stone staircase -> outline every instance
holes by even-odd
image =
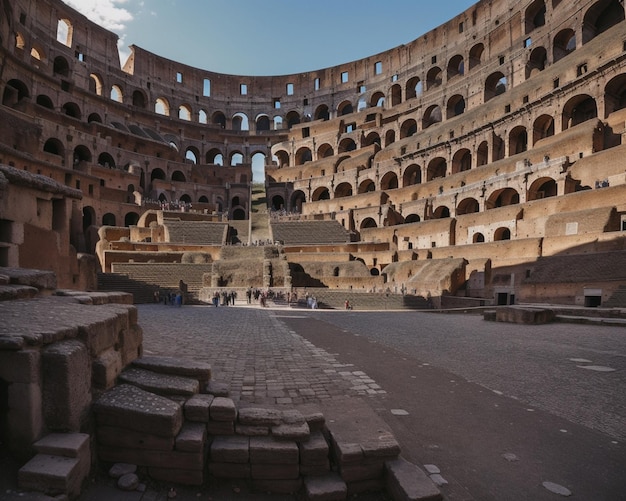
[[[350,233],[337,221],[332,220],[316,221],[303,221],[275,221],[271,222],[271,230],[274,241],[279,241],[286,245],[337,244],[346,243],[350,242]]]
[[[626,285],[620,285],[613,293],[609,299],[601,306],[604,308],[626,308]]]
[[[358,292],[351,290],[342,290],[319,288],[307,288],[306,291],[310,296],[315,296],[318,303],[318,308],[345,309],[345,301],[348,300],[353,310],[407,310],[428,309],[432,308],[431,304],[425,297],[407,294],[405,295],[382,292]],[[302,307],[306,307],[306,301],[304,291],[298,291],[298,306]]]
[[[98,290],[103,291],[119,291],[129,293],[133,295],[133,300],[134,304],[141,304],[153,302],[153,295],[156,290],[164,291],[158,286],[143,281],[130,278],[128,275],[119,273],[105,273],[99,272],[97,275],[97,282]]]

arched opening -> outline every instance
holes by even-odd
[[[6,106],[13,106],[17,104],[23,100],[30,97],[28,89],[24,82],[16,79],[10,79],[5,88],[3,93],[2,104]]]
[[[588,120],[597,118],[597,106],[594,98],[588,95],[584,94],[573,97],[567,102],[563,108],[562,117],[563,130],[565,130],[580,124]]]
[[[125,215],[125,225],[126,227],[135,226],[137,223],[139,219],[139,214],[135,212],[130,212]]]
[[[427,74],[426,85],[426,90],[429,90],[438,87],[442,84],[443,77],[443,73],[440,67],[435,66],[429,70]]]
[[[416,214],[412,213],[412,214],[407,215],[405,219],[405,224],[408,223],[413,223],[420,222],[421,220],[420,216]]]
[[[441,108],[437,105],[432,105],[428,107],[424,113],[422,121],[422,129],[424,130],[436,123],[440,123],[442,120],[442,115]]]
[[[397,175],[393,172],[387,172],[382,178],[380,182],[382,190],[387,190],[394,189],[398,188],[398,180]]]
[[[98,165],[99,165],[106,168],[115,168],[116,166],[115,161],[112,155],[107,152],[102,152],[98,157]]]
[[[335,198],[338,198],[352,196],[353,192],[352,187],[350,183],[344,182],[345,183],[340,183],[335,189]]]
[[[557,194],[557,185],[554,179],[545,177],[538,179],[532,183],[528,190],[527,196],[527,200],[537,200],[550,197],[555,197]]]
[[[374,144],[381,145],[381,140],[379,134],[375,132],[371,132],[363,138],[362,145],[363,147],[370,146]]]
[[[383,107],[385,102],[385,97],[383,93],[381,92],[374,92],[371,97],[370,99],[369,106],[372,107]]]
[[[88,227],[93,225],[96,219],[95,210],[90,206],[84,206],[83,209],[82,228],[84,232]]]
[[[271,122],[269,117],[266,115],[261,115],[257,117],[255,126],[257,131],[269,131]]]
[[[306,197],[304,192],[300,190],[296,190],[291,196],[291,204],[290,202],[291,211],[294,211],[300,213],[302,212],[302,206],[306,201]]]
[[[487,141],[482,141],[476,150],[476,165],[479,166],[487,165],[488,161],[488,157],[489,147]]]
[[[406,99],[412,99],[418,97],[422,94],[423,88],[422,82],[419,77],[412,77],[407,81],[406,88]]]
[[[484,91],[484,102],[486,102],[493,98],[506,92],[507,88],[507,80],[503,73],[499,72],[492,73],[486,80]]]
[[[354,109],[352,103],[349,101],[343,101],[343,102],[339,104],[337,108],[338,116],[342,116],[347,115],[353,113]]]
[[[172,173],[171,180],[175,182],[186,182],[186,178],[184,173],[179,170],[177,170]]]
[[[320,145],[317,152],[317,157],[320,158],[325,158],[334,156],[334,151],[331,145],[327,143],[323,143],[325,144]]]
[[[415,135],[417,132],[417,122],[413,119],[408,119],[403,122],[400,128],[400,139]]]
[[[419,184],[421,183],[421,167],[416,164],[411,164],[404,170],[403,177],[403,187]]]
[[[463,114],[465,110],[466,105],[465,100],[463,96],[457,94],[453,96],[448,100],[447,109],[447,118],[449,119],[456,116]]]
[[[402,100],[402,90],[400,85],[399,84],[395,84],[391,87],[390,91],[391,101],[391,105],[392,107],[401,104]]]
[[[313,192],[312,199],[313,201],[328,200],[330,199],[330,193],[327,187],[319,187]]]
[[[395,142],[395,132],[392,128],[385,133],[385,147],[389,146]]]
[[[540,116],[534,121],[533,126],[533,145],[535,145],[538,141],[547,137],[553,136],[555,132],[554,122],[554,118],[550,115],[544,115],[546,114]]]
[[[556,62],[568,55],[570,53],[576,50],[576,36],[574,30],[568,28],[561,31],[555,36],[553,43],[553,62]]]
[[[327,105],[321,105],[316,108],[314,115],[314,119],[317,120],[321,120],[325,121],[329,120],[330,116],[329,109]]]
[[[43,151],[48,153],[62,157],[64,156],[64,147],[62,143],[58,139],[54,138],[49,138],[44,144]]]
[[[448,207],[444,206],[439,206],[433,211],[432,218],[435,219],[440,219],[449,218],[450,216],[450,211]]]
[[[233,219],[236,220],[245,220],[246,218],[246,213],[244,209],[242,208],[236,208],[232,211]]]
[[[237,131],[249,131],[249,123],[247,115],[241,112],[238,112],[233,115],[231,123],[232,123],[232,130]]]
[[[36,104],[45,108],[49,109],[53,109],[54,107],[52,100],[46,95],[38,95],[36,99]]]
[[[79,145],[74,149],[73,156],[73,166],[77,166],[83,162],[86,163],[90,163],[92,159],[92,155],[90,149],[83,145]]]
[[[462,200],[458,204],[456,210],[456,214],[460,216],[461,215],[473,213],[478,213],[480,209],[479,202],[474,198],[470,197]]]
[[[458,76],[462,76],[464,73],[464,60],[462,55],[457,54],[450,59],[448,63],[447,72],[447,77],[448,81]]]
[[[470,49],[469,56],[469,69],[471,70],[478,66],[482,63],[482,58],[484,51],[484,45],[481,43],[475,45]]]
[[[483,243],[485,242],[485,238],[483,234],[479,232],[478,232],[473,235],[473,240],[472,238],[473,243]]]
[[[301,123],[301,118],[299,114],[295,111],[290,111],[286,116],[286,121],[288,128],[290,128]]]
[[[213,124],[220,125],[221,129],[225,129],[226,125],[226,117],[224,113],[219,111],[214,113],[213,114],[211,118],[211,123]]]
[[[523,126],[516,126],[510,131],[509,136],[509,155],[513,155],[521,153],[527,151],[528,147],[528,140],[526,128]]]
[[[472,160],[471,153],[469,149],[463,148],[455,153],[452,160],[452,164],[451,173],[454,174],[465,171],[471,170]]]
[[[360,194],[365,193],[372,192],[376,191],[376,187],[374,181],[370,179],[365,179],[367,180],[362,181],[359,186],[358,189],[358,193]]]
[[[132,105],[141,109],[145,109],[147,106],[147,98],[144,92],[140,90],[135,90],[132,94]]]
[[[582,43],[585,44],[600,34],[604,32],[625,19],[625,15],[624,8],[621,1],[615,0],[600,0],[591,6],[586,13],[583,20],[583,36]]]
[[[348,137],[349,138],[346,138],[342,139],[338,146],[338,153],[342,153],[347,152],[354,151],[357,149],[357,145],[353,139]]]
[[[518,193],[514,188],[507,187],[494,191],[488,199],[486,204],[486,208],[490,209],[502,207],[519,204],[520,198]]]
[[[605,118],[615,111],[616,111],[626,108],[626,74],[621,74],[611,79],[606,86],[604,91],[605,105]]]
[[[534,48],[530,54],[529,59],[526,65],[525,74],[526,79],[527,79],[544,70],[546,66],[547,62],[547,51],[544,46]]]
[[[360,229],[369,228],[377,228],[377,226],[376,222],[373,218],[369,217],[363,220],[360,225]]]
[[[105,226],[116,226],[116,218],[114,214],[110,213],[107,213],[103,215],[102,220],[102,225]]]
[[[509,228],[503,227],[499,227],[501,228],[496,229],[494,233],[494,241],[498,241],[509,240],[511,239],[511,232]]]
[[[301,147],[301,148],[297,150],[295,157],[295,165],[302,165],[308,162],[312,161],[312,155],[311,150],[307,147]]]
[[[447,162],[445,158],[441,157],[436,157],[429,162],[427,169],[427,181],[431,181],[438,178],[443,178],[446,176],[447,166]]]
[[[276,211],[285,209],[285,202],[283,197],[279,195],[276,195],[271,198],[271,208]]]
[[[168,102],[165,98],[161,98],[161,97],[156,99],[155,103],[154,112],[161,115],[168,116],[170,115],[170,107]]]
[[[54,58],[53,67],[53,75],[59,75],[65,77],[69,77],[70,68],[68,63],[66,59],[62,56],[58,56]]]
[[[162,169],[158,168],[156,168],[151,171],[151,181],[158,180],[165,180],[166,176],[165,177],[165,173]]]
[[[545,25],[546,7],[544,0],[536,0],[527,7],[525,14],[525,33],[528,34],[537,28]]]

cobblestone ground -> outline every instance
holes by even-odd
[[[231,399],[258,404],[297,404],[317,401],[345,395],[377,395],[385,392],[366,373],[348,363],[339,363],[332,354],[316,347],[289,329],[276,318],[276,313],[299,315],[295,312],[246,307],[185,306],[181,308],[161,305],[139,305],[139,323],[144,331],[144,354],[182,357],[210,363],[212,368],[212,381],[229,383]]]

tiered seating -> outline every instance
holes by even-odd
[[[618,287],[618,288],[612,295],[603,305],[604,308],[626,308],[626,285],[623,285]]]
[[[159,288],[156,285],[133,279],[124,274],[114,273],[98,273],[97,282],[99,291],[117,291],[129,293],[133,295],[133,301],[135,304],[148,303],[153,301],[153,292]]]
[[[322,221],[291,221],[271,222],[271,228],[274,241],[279,241],[286,245],[323,244],[328,244],[345,243],[350,241],[350,234],[338,221],[330,220]]]
[[[524,283],[533,284],[562,282],[599,282],[605,280],[613,280],[621,278],[626,268],[626,252],[621,251],[603,253],[568,255],[545,257],[534,263],[531,275],[526,279]]]
[[[155,286],[168,289],[178,290],[180,279],[186,284],[190,293],[196,292],[202,287],[203,281],[203,274],[212,272],[212,264],[163,263],[114,263],[112,266],[113,273],[122,274],[126,275],[131,279]]]
[[[345,300],[348,300],[353,310],[400,310],[429,309],[431,306],[427,299],[421,296],[396,294],[384,292],[361,292],[346,290],[337,290],[322,288],[307,288],[308,294],[316,298],[318,303],[318,308],[322,308],[345,309]],[[306,298],[300,297],[298,301],[299,306],[306,307]]]
[[[165,227],[169,243],[177,243],[197,245],[224,245],[226,242],[228,224],[205,221],[182,221],[169,219],[164,221],[163,226]]]

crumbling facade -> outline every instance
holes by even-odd
[[[193,211],[228,225],[251,220],[252,159],[263,159],[268,208],[282,217],[338,221],[353,237],[339,252],[363,263],[375,279],[361,287],[366,290],[381,280],[392,289],[418,290],[409,283],[416,271],[401,263],[443,259],[465,260],[464,276],[455,276],[453,290],[435,292],[504,302],[557,299],[586,305],[588,292],[605,301],[623,278],[605,270],[591,283],[574,283],[544,294],[536,283],[525,287],[539,258],[624,251],[626,172],[622,145],[626,118],[626,24],[623,4],[616,0],[527,0],[513,5],[505,0],[480,2],[412,42],[357,61],[304,73],[278,76],[226,75],[184,65],[133,46],[129,60],[120,63],[116,34],[104,30],[59,1],[4,0],[0,29],[3,51],[0,163],[39,174],[83,193],[69,237],[74,251],[96,254],[99,227],[136,227],[147,210]],[[299,259],[284,241],[287,260]],[[360,253],[364,244],[375,244],[375,251]],[[12,235],[3,231],[3,240],[10,247]],[[152,235],[135,231],[148,244]],[[1,215],[3,228],[12,221]],[[1,265],[10,265],[4,251]]]

